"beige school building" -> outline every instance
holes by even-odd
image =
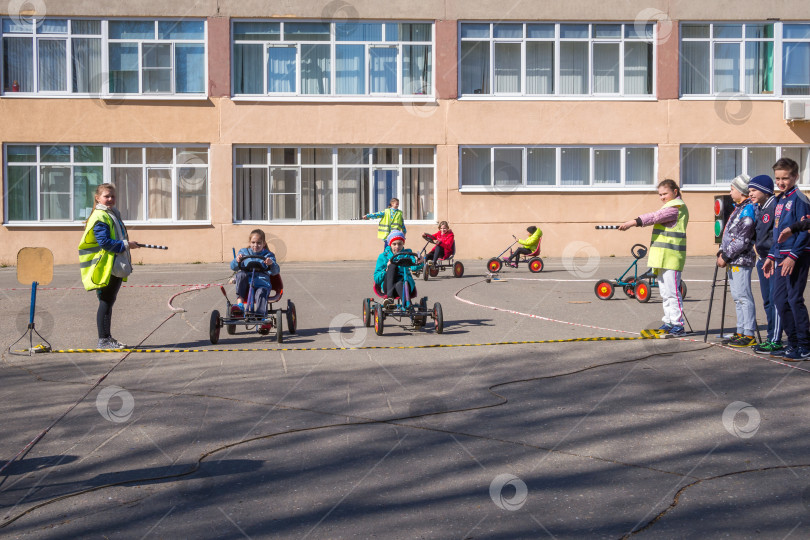
[[[800,162],[800,187],[810,189],[810,5],[804,0],[778,2],[632,1],[328,0],[319,1],[193,0],[120,2],[111,0],[30,0],[1,6],[0,141],[2,145],[0,263],[13,264],[19,248],[48,246],[58,264],[77,263],[76,250],[96,185],[112,181],[132,240],[170,246],[168,251],[138,250],[134,258],[145,263],[228,261],[233,247],[246,246],[251,229],[262,228],[281,261],[372,260],[380,250],[375,221],[358,220],[364,214],[383,210],[392,196],[400,198],[412,249],[422,246],[418,234],[435,231],[439,220],[448,220],[456,235],[457,258],[471,264],[498,254],[530,224],[542,228],[544,257],[628,256],[631,244],[649,242],[649,230],[595,231],[594,225],[619,223],[660,207],[655,184],[668,177],[681,184],[690,213],[688,254],[706,255],[715,253],[713,201],[737,174],[772,174],[771,165],[782,156]]]

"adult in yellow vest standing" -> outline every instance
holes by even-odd
[[[114,185],[106,183],[98,186],[94,195],[95,207],[87,221],[81,241],[78,247],[82,282],[86,290],[95,290],[99,301],[96,319],[99,339],[98,349],[115,349],[126,348],[126,345],[114,339],[110,333],[112,310],[122,283],[132,271],[132,266],[129,250],[141,247],[138,243],[128,240],[127,232],[119,211],[115,208],[116,192]]]
[[[672,335],[679,336],[684,334],[683,300],[680,293],[680,281],[686,258],[686,230],[689,218],[688,210],[681,196],[681,192],[674,180],[666,179],[658,184],[658,196],[664,204],[658,211],[642,215],[618,226],[623,231],[635,226],[640,227],[653,225],[648,262],[648,266],[654,270],[658,279],[659,289],[663,302],[664,315],[662,319],[664,324],[659,328]]]
[[[401,230],[404,235],[407,231],[404,222],[404,217],[402,211],[398,209],[399,205],[399,199],[392,198],[387,209],[381,212],[372,213],[364,215],[362,219],[374,219],[381,218],[378,227],[378,238],[383,240],[385,248],[389,245],[387,238],[392,230]]]

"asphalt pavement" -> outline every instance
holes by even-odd
[[[725,323],[721,326],[722,284],[716,289],[709,335],[704,339],[714,258],[691,258],[686,269],[686,312],[694,333],[683,339],[639,339],[640,329],[659,326],[662,311],[657,289],[645,304],[617,289],[611,300],[598,300],[593,291],[597,279],[620,277],[631,258],[579,259],[548,259],[541,274],[513,268],[488,281],[484,260],[466,261],[463,278],[444,271],[427,282],[417,279],[418,296],[442,305],[444,332],[438,335],[431,317],[420,330],[386,317],[382,336],[362,321],[363,300],[372,296],[373,261],[281,264],[285,295],[273,308],[296,307],[298,331],[289,334],[285,316],[283,342],[240,326],[232,336],[223,328],[216,346],[209,339],[212,311],[226,312],[221,283],[231,300],[235,299],[226,264],[138,265],[114,305],[113,336],[142,352],[11,353],[28,347],[28,327],[31,288],[17,283],[15,267],[0,268],[0,345],[3,351],[0,369],[0,536],[7,538],[714,538],[806,538],[810,536],[809,363],[793,363],[717,345],[719,333],[734,331],[734,308],[729,295]],[[96,296],[82,289],[77,265],[55,267],[53,282],[38,289],[35,328],[55,351],[95,348]]]

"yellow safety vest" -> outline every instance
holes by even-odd
[[[402,211],[398,209],[395,210],[389,207],[385,209],[384,213],[378,226],[378,239],[385,239],[390,233],[392,229],[400,230],[404,230],[404,220]]]
[[[94,225],[99,221],[103,222],[109,227],[111,239],[116,239],[116,230],[112,219],[104,210],[95,209],[87,222],[83,236],[78,248],[82,283],[87,291],[102,288],[109,284],[115,258],[115,254],[102,249],[98,244],[93,231]]]
[[[682,271],[684,267],[686,258],[686,230],[689,218],[689,213],[683,199],[677,198],[665,203],[664,208],[678,206],[678,216],[675,225],[671,227],[665,227],[661,224],[655,224],[652,232],[648,263],[648,267],[671,270]]]

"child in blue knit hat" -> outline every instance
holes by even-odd
[[[764,342],[753,347],[754,352],[761,354],[769,354],[774,351],[783,350],[781,321],[772,300],[774,277],[766,277],[761,269],[773,242],[773,229],[775,218],[775,208],[774,183],[771,177],[767,175],[757,175],[749,183],[749,197],[757,207],[755,242],[755,248],[758,258],[756,265],[759,278],[760,290],[767,321],[767,336]]]

